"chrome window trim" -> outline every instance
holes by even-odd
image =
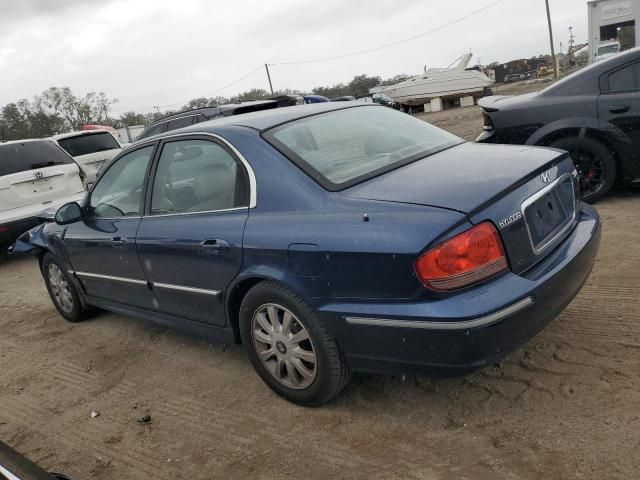
[[[249,176],[249,188],[250,192],[249,207],[252,209],[256,207],[257,203],[257,186],[256,177],[254,171],[249,163],[236,147],[223,137],[214,133],[199,131],[192,132],[187,132],[163,136],[162,137],[156,136],[143,140],[138,144],[137,142],[133,144],[137,147],[140,147],[146,143],[158,142],[165,141],[169,139],[182,138],[187,138],[193,136],[206,136],[214,138],[218,140],[228,147],[244,166]]]
[[[207,295],[216,296],[220,295],[221,291],[189,287],[160,283],[153,283],[153,288],[159,288],[171,290],[175,290],[193,293]]]
[[[80,277],[99,279],[106,280],[116,281],[141,285],[147,285],[148,281],[127,278],[123,277],[112,276],[99,274],[84,272],[75,272],[76,275]]]
[[[6,468],[4,466],[0,465],[0,477],[5,478],[8,480],[20,480],[20,478],[15,475],[10,471]]]
[[[401,320],[393,319],[376,318],[344,317],[347,322],[352,325],[398,328],[425,330],[454,331],[466,330],[488,326],[499,322],[506,318],[527,308],[535,303],[533,297],[527,297],[522,300],[504,309],[489,315],[472,320],[464,321],[438,322]]]
[[[215,210],[211,210],[195,212],[181,212],[165,214],[151,214],[143,216],[142,218],[147,219],[167,217],[181,216],[190,215],[209,214],[230,212],[239,211],[248,209],[248,207],[236,207],[228,209]]]
[[[577,200],[575,192],[574,178],[571,173],[565,173],[556,179],[555,181],[525,200],[521,205],[521,212],[525,223],[528,236],[532,249],[536,255],[538,255],[551,246],[560,238],[565,235],[570,228],[574,225],[577,217]],[[555,235],[550,239],[540,246],[536,247],[533,241],[528,223],[527,224],[525,213],[526,208],[545,195],[556,188],[561,183],[568,178],[571,179],[572,185],[573,213],[572,217],[568,220],[566,225]]]

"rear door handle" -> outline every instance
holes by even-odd
[[[227,241],[220,239],[207,239],[200,243],[199,248],[200,252],[205,253],[216,254],[222,251],[228,250],[231,247]]]
[[[623,114],[628,112],[632,108],[628,105],[613,105],[609,107],[609,109],[610,113],[617,114]]]
[[[116,236],[118,237],[112,237],[111,242],[112,246],[117,247],[124,247],[128,245],[128,239],[125,237]]]

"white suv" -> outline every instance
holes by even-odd
[[[86,175],[86,182],[91,183],[95,182],[97,173],[104,162],[111,160],[114,157],[121,151],[122,147],[109,130],[86,130],[57,135],[52,137],[65,151],[71,155],[84,171]]]
[[[85,192],[82,171],[72,158],[54,142],[48,139],[24,140],[0,143],[0,251],[12,244],[19,235],[42,222],[41,218],[46,211],[72,201],[76,201],[82,198]]]

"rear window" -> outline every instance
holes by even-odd
[[[335,191],[343,189],[464,142],[460,138],[414,117],[385,107],[367,106],[329,112],[306,118],[277,127],[265,134],[265,138],[293,162],[328,190]]]
[[[0,176],[8,175],[25,171],[63,164],[74,164],[73,160],[51,141],[38,141],[36,142],[31,142],[4,144],[0,144]]]
[[[72,156],[75,157],[108,150],[119,149],[120,146],[111,134],[106,132],[100,132],[62,139],[58,141],[61,147]]]
[[[137,139],[138,140],[139,140],[159,134],[164,132],[163,131],[167,124],[166,122],[162,122],[145,130]]]

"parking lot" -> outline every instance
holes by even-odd
[[[604,225],[603,242],[594,272],[576,300],[540,336],[493,367],[466,378],[446,380],[357,376],[335,402],[319,409],[303,409],[276,397],[255,373],[240,347],[216,345],[107,312],[77,326],[64,322],[51,303],[33,258],[12,258],[0,262],[0,438],[48,469],[61,470],[80,479],[258,478],[495,479],[636,479],[640,468],[640,363],[640,193],[617,192],[598,204]],[[478,107],[471,107],[421,117],[471,140],[483,126]],[[501,94],[541,88],[528,85],[497,91]],[[142,423],[137,420],[148,413],[152,421]]]

